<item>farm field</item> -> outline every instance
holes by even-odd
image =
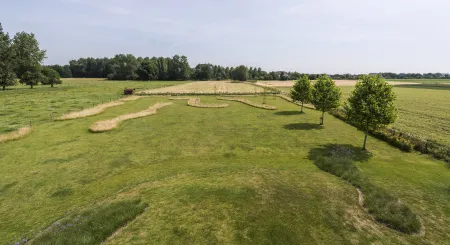
[[[427,84],[431,84],[435,83],[444,84],[450,82],[450,80],[388,80],[389,83],[393,85],[419,85],[423,83]],[[294,85],[295,81],[258,81],[257,84],[259,85],[273,87],[286,88],[290,88]],[[337,86],[351,86],[351,87],[355,86],[357,80],[334,80]]]
[[[237,92],[246,93],[251,93],[264,92],[263,88],[258,87],[247,84],[241,83],[232,83],[229,81],[200,81],[198,82],[192,82],[170,87],[140,91],[140,93],[181,93],[179,94],[188,93],[239,93]]]
[[[114,218],[123,212],[123,220],[129,220],[112,236],[108,235],[105,244],[378,244],[445,244],[450,238],[450,171],[444,163],[416,153],[405,153],[369,136],[368,148],[371,157],[356,162],[356,166],[376,185],[396,196],[419,216],[424,228],[421,234],[407,235],[393,230],[375,221],[359,203],[358,193],[353,186],[337,177],[319,169],[313,161],[318,151],[329,144],[338,144],[359,153],[363,138],[362,132],[327,114],[324,129],[318,125],[320,113],[306,108],[306,114],[299,114],[299,107],[276,97],[267,96],[267,104],[275,106],[278,110],[264,110],[234,101],[226,101],[229,106],[225,108],[199,108],[187,106],[185,100],[171,100],[166,96],[153,96],[127,102],[123,105],[106,109],[103,113],[89,117],[66,121],[41,121],[34,126],[34,132],[25,138],[0,145],[0,244],[10,244],[35,237],[37,233],[65,217],[82,213],[86,219],[97,217],[90,212],[106,205]],[[57,98],[62,113],[68,108],[77,109],[80,105],[69,107],[74,101],[107,100],[109,93],[115,94],[125,87],[147,88],[173,85],[173,82],[143,83],[91,81],[88,87],[75,85],[78,81],[68,86],[56,89],[50,94]],[[113,131],[95,134],[88,131],[89,127],[97,122],[144,110],[155,104],[174,102],[151,116],[124,121]],[[9,90],[7,95],[29,98],[47,88]],[[37,95],[32,106],[37,119],[42,112],[47,117],[48,103],[38,103]],[[77,235],[56,229],[47,238],[64,236],[67,240]],[[198,96],[204,104],[223,103],[212,96]],[[424,91],[397,87],[407,94],[420,94]],[[262,103],[262,97],[249,96],[244,99],[257,103]],[[18,114],[23,107],[18,105],[8,110]],[[87,239],[85,244],[99,244]],[[30,244],[40,244],[38,239]]]
[[[450,119],[450,86],[436,86],[424,84],[422,85],[401,85],[394,86],[394,91],[397,95],[397,99],[395,103],[398,109],[399,117],[392,126],[405,132],[425,138],[429,139],[433,139],[443,144],[450,145],[450,129],[449,125]],[[341,104],[347,99],[354,87],[341,86],[342,96]],[[278,88],[287,93],[290,91],[290,88]]]

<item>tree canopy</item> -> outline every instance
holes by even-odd
[[[350,121],[365,132],[365,136],[363,145],[363,149],[366,149],[367,134],[370,130],[374,130],[387,125],[394,123],[397,117],[397,110],[394,103],[396,97],[392,89],[392,85],[388,84],[384,79],[379,76],[364,75],[360,78],[350,96],[345,106],[346,113]]]
[[[321,124],[322,126],[324,123],[324,113],[332,109],[339,107],[340,103],[341,92],[339,88],[335,84],[335,83],[331,78],[326,75],[320,75],[317,79],[313,87],[312,94],[312,99],[311,101],[315,108],[322,111]]]
[[[12,41],[9,36],[9,34],[4,32],[0,22],[0,85],[4,91],[7,86],[12,86],[16,84],[15,80],[16,76],[14,72],[14,51],[12,47]]]
[[[311,82],[308,77],[307,75],[303,75],[296,81],[291,91],[290,95],[294,102],[301,102],[301,112],[303,112],[303,109],[304,103],[308,103],[311,101],[312,95],[312,87]]]
[[[22,78],[25,73],[32,70],[36,70],[40,68],[41,63],[45,58],[46,51],[39,48],[39,43],[36,39],[33,33],[29,34],[30,33],[20,32],[14,36],[13,41],[13,46],[15,58],[14,57],[15,67],[15,72],[18,78]]]

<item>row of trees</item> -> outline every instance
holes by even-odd
[[[110,58],[81,58],[77,60],[71,60],[68,65],[54,65],[49,67],[55,70],[64,78],[107,78],[113,80],[142,80],[146,81],[151,80],[226,80],[230,79],[243,81],[250,80],[298,80],[302,75],[307,75],[310,80],[315,80],[322,75],[319,74],[302,74],[298,72],[275,71],[269,72],[263,70],[259,67],[247,67],[242,65],[237,67],[225,67],[208,63],[204,64],[199,64],[192,68],[189,65],[187,57],[176,55],[172,57],[156,57],[148,58],[136,57],[130,54],[120,54]],[[381,76],[387,79],[439,79],[450,78],[450,74],[436,73],[428,73],[424,74],[416,73],[380,73]],[[335,74],[329,76],[333,79],[356,80],[362,75],[356,74]]]
[[[29,33],[21,32],[17,33],[13,38],[10,38],[9,34],[4,32],[0,22],[0,85],[4,91],[7,86],[15,86],[18,77],[20,83],[28,85],[32,88],[39,83],[44,84],[48,84],[53,87],[54,84],[61,83],[60,76],[58,72],[48,67],[41,66],[41,63],[45,58],[46,51],[39,48],[39,44],[34,35]]]
[[[392,85],[388,84],[380,75],[365,75],[361,76],[344,107],[345,112],[350,122],[359,127],[365,133],[363,149],[366,149],[366,145],[368,132],[390,124],[395,122],[397,115],[397,110],[394,103],[396,97],[392,89]],[[303,107],[304,103],[310,103],[314,105],[316,109],[322,111],[321,124],[324,125],[324,112],[338,108],[340,104],[341,92],[332,79],[326,75],[319,76],[313,86],[307,75],[303,75],[297,80],[292,89],[290,95],[293,100],[301,103],[301,112],[303,112]]]

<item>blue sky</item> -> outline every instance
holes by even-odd
[[[170,56],[181,54],[188,56],[191,66],[201,63],[212,63],[227,66],[244,65],[261,67],[266,70],[283,70],[318,73],[419,72],[450,72],[450,2],[443,0],[416,1],[412,0],[270,0],[185,0],[166,0],[162,1],[144,0],[131,0],[125,1],[109,0],[2,0],[0,4],[0,20],[5,30],[11,34],[20,31],[35,33],[43,49],[48,50],[46,64],[66,64],[71,59],[82,57],[109,57],[119,53],[130,53],[136,56]]]

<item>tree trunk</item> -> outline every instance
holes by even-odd
[[[301,107],[301,111],[303,114],[303,103],[304,105],[303,101]]]
[[[55,87],[54,86],[53,82],[52,84],[51,82],[51,88]]]
[[[3,91],[5,91],[6,87],[4,85],[3,87]]]
[[[30,88],[33,89],[33,84],[30,84]]]
[[[368,133],[368,129],[366,129],[365,134],[363,146],[363,148],[361,149],[366,150],[366,145]]]
[[[324,125],[324,112],[326,111],[322,111],[322,114],[321,121],[320,125]]]

